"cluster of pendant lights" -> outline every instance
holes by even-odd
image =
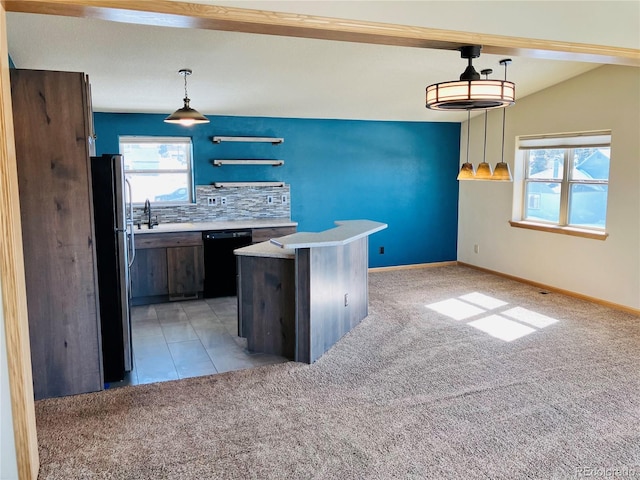
[[[164,119],[164,122],[178,124],[185,126],[190,126],[197,124],[209,123],[210,120],[196,110],[190,107],[190,100],[187,91],[187,76],[192,75],[192,70],[188,69],[181,69],[178,73],[184,77],[184,87],[185,93],[183,101],[184,103],[183,107],[177,110],[172,114],[168,116]]]
[[[486,77],[482,79],[472,64],[472,59],[480,56],[481,46],[465,46],[460,49],[461,57],[468,59],[468,65],[458,81],[443,82],[428,86],[426,90],[426,107],[435,110],[464,110],[468,111],[467,130],[467,145],[466,160],[459,171],[458,180],[486,180],[511,182],[512,178],[509,166],[504,160],[504,145],[506,114],[506,107],[515,104],[515,84],[506,80],[506,71],[511,59],[504,59],[499,62],[505,67],[505,80],[489,80],[488,75],[494,72],[490,69],[480,71]],[[488,109],[503,108],[502,135],[502,155],[494,170],[486,161],[487,121]],[[484,110],[484,142],[483,161],[479,164],[477,169],[469,162],[470,118],[471,110]]]

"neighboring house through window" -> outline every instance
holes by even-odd
[[[518,140],[519,157],[524,161],[522,198],[515,198],[516,210],[520,210],[520,222],[539,224],[562,229],[587,230],[604,233],[606,222],[609,176],[611,135],[609,131],[557,135],[521,136]]]
[[[119,140],[120,146],[120,152],[124,157],[125,173],[132,185],[133,203],[144,203],[146,199],[155,203],[178,204],[189,203],[193,202],[192,155],[192,143],[190,137],[121,136]]]

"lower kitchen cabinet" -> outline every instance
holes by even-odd
[[[198,292],[203,292],[204,276],[204,250],[202,246],[187,246],[185,247],[170,247],[166,249],[167,274],[168,278],[168,293],[170,298],[175,297],[180,298],[197,296]]]
[[[131,270],[132,297],[135,299],[142,297],[151,297],[165,295],[169,294],[168,283],[167,258],[167,248],[149,248],[147,249],[138,249]]]
[[[204,249],[201,230],[187,232],[151,232],[136,236],[136,254],[131,271],[132,305],[143,305],[202,296],[204,289]],[[252,229],[252,241],[256,243],[295,233],[297,227],[269,227]]]

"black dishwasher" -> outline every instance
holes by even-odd
[[[237,282],[236,278],[237,272],[236,259],[233,250],[252,244],[252,234],[250,230],[227,230],[225,231],[213,231],[203,232],[204,256],[204,291],[202,295],[206,298],[232,296],[237,294]]]

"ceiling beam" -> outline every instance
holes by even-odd
[[[455,50],[464,45],[481,45],[484,53],[491,54],[570,61],[640,66],[640,49],[607,46],[465,32],[355,20],[350,20],[299,14],[235,8],[164,0],[151,1],[139,0],[124,1],[120,0],[3,0],[7,11],[99,19],[128,23],[160,26],[217,30],[376,44],[434,49]]]

